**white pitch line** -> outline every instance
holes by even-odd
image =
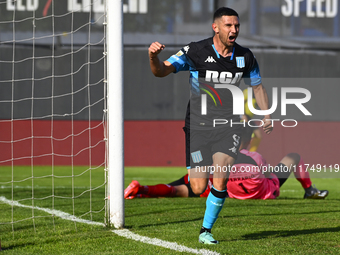
[[[155,238],[151,238],[139,235],[132,232],[126,229],[119,230],[112,230],[112,232],[120,236],[137,241],[153,245],[162,247],[181,252],[187,252],[195,254],[210,255],[220,255],[219,253],[212,251],[204,249],[195,249],[180,245],[174,242],[170,242]],[[0,201],[9,205],[14,206],[25,208],[40,210],[52,215],[54,215],[63,219],[81,223],[89,224],[91,225],[106,226],[102,223],[88,220],[81,219],[75,216],[59,210],[44,208],[36,206],[31,206],[22,204],[16,201],[10,200],[0,195]]]
[[[204,249],[197,249],[189,248],[185,246],[177,244],[176,242],[172,242],[164,241],[160,239],[156,238],[151,238],[143,236],[141,236],[130,231],[126,229],[121,229],[123,230],[112,230],[112,233],[113,232],[120,236],[145,243],[170,249],[181,252],[188,252],[196,254],[209,255],[219,255],[219,253],[212,251]]]
[[[94,225],[106,226],[102,223],[96,222],[79,218],[75,216],[65,212],[59,210],[44,208],[36,206],[32,207],[34,206],[25,205],[20,203],[19,202],[10,200],[2,196],[0,196],[0,201],[13,206],[16,206],[24,208],[33,209],[33,208],[38,210],[43,211],[49,214],[54,215],[63,219],[81,223],[89,224]]]

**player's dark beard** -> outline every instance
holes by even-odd
[[[234,43],[230,43],[228,42],[229,38],[229,35],[221,37],[223,36],[219,35],[220,40],[223,44],[224,45],[228,48],[233,47]]]

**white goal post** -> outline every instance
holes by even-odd
[[[110,224],[117,228],[122,228],[124,225],[124,198],[123,194],[124,190],[124,130],[123,91],[123,0],[117,0],[113,1],[107,1],[107,35],[108,69],[107,77],[108,87],[107,85],[108,93],[108,158],[108,187],[109,194],[108,198],[109,204],[109,216]]]
[[[39,1],[22,1],[0,0],[0,148],[0,208],[2,215],[0,222],[0,232],[12,231],[25,225],[33,227],[52,224],[55,229],[55,217],[64,212],[75,218],[99,222],[117,228],[124,228],[124,124],[123,93],[123,0],[90,0],[78,1],[74,0],[62,1],[53,0]],[[31,209],[18,210],[18,206]],[[52,213],[43,214],[44,209]]]

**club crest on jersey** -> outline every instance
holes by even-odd
[[[244,57],[236,57],[236,63],[238,68],[244,68],[245,66],[245,62]]]
[[[198,163],[204,160],[203,159],[200,149],[199,151],[193,152],[191,154],[192,159],[194,163]]]

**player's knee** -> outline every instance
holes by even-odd
[[[213,158],[214,166],[229,167],[230,167],[234,164],[235,160],[234,158],[226,154],[222,153],[215,153],[213,156]],[[214,168],[216,169],[215,173],[216,173],[220,172],[218,167]]]
[[[290,153],[285,157],[288,157],[294,161],[296,165],[297,164],[300,162],[300,155],[297,153]]]
[[[190,184],[192,191],[195,195],[201,195],[205,190],[207,185],[200,183],[194,183],[190,182]]]

